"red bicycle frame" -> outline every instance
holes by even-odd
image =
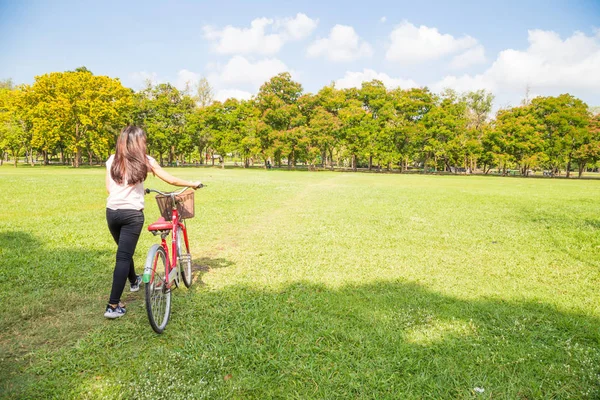
[[[174,280],[179,281],[179,275],[172,276],[173,272],[177,273],[177,245],[179,230],[175,228],[177,227],[181,228],[186,247],[189,248],[189,244],[188,240],[187,231],[184,223],[180,220],[178,211],[176,208],[172,210],[171,230],[172,234],[171,245],[171,253],[169,251],[166,239],[166,236],[161,236],[161,247],[164,249],[167,256],[167,264],[168,278],[167,288],[171,288],[171,284]],[[154,265],[153,274],[156,269]],[[151,279],[155,279],[153,275]]]
[[[186,226],[184,222],[180,218],[176,205],[174,197],[173,199],[173,206],[171,213],[171,221],[167,222],[162,216],[159,220],[148,226],[148,230],[156,235],[161,234],[161,242],[160,246],[164,249],[166,256],[166,275],[168,278],[166,283],[168,290],[174,280],[179,285],[179,273],[177,261],[177,248],[179,229],[181,228],[186,249],[189,249],[189,244]],[[144,274],[143,278],[143,282],[147,283],[153,281],[156,268],[156,264],[159,258],[155,258],[150,277]],[[171,252],[169,248],[166,238],[172,233],[171,246]]]

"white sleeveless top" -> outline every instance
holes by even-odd
[[[134,185],[128,185],[126,184],[120,185],[113,180],[110,174],[111,167],[115,156],[112,154],[106,162],[106,166],[109,182],[109,195],[107,199],[107,208],[114,210],[123,209],[140,210],[144,210],[144,192],[143,183],[139,183]],[[147,155],[148,160],[151,162],[155,161],[153,158]]]

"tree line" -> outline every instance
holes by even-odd
[[[574,170],[580,176],[586,169],[595,168],[600,160],[600,117],[593,114],[583,101],[568,94],[552,97],[537,97],[516,107],[501,109],[492,117],[493,95],[483,90],[461,93],[449,90],[434,94],[427,88],[389,89],[379,80],[364,82],[361,88],[339,89],[332,84],[324,87],[315,94],[304,92],[301,84],[292,80],[289,73],[281,73],[263,84],[256,96],[249,100],[213,101],[212,90],[205,78],[196,87],[180,90],[168,83],[148,84],[139,92],[124,87],[118,79],[95,75],[83,67],[72,71],[51,73],[36,77],[32,85],[13,86],[11,80],[0,82],[0,162],[10,156],[14,161],[23,156],[31,163],[40,156],[45,164],[53,160],[78,166],[84,162],[92,163],[104,161],[112,151],[119,131],[126,124],[136,124],[147,131],[149,152],[163,164],[220,162],[223,167],[226,156],[234,157],[244,168],[256,163],[294,168],[300,164],[312,168],[370,168],[405,171],[415,169],[426,172],[441,171],[457,173],[489,172],[495,170],[505,174],[514,169],[526,176],[533,170],[542,169],[551,175],[565,173],[568,178]]]

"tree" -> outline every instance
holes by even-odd
[[[88,68],[84,66],[79,66],[81,67],[77,67],[74,71],[67,71],[70,72],[79,72],[88,73],[93,75],[93,74]]]
[[[466,103],[455,91],[448,89],[442,93],[441,97],[434,97],[434,102],[429,112],[424,116],[423,121],[425,128],[421,141],[424,158],[424,167],[432,166],[436,169],[440,167],[440,161],[444,170],[456,172],[458,165],[465,165],[465,133],[467,121],[466,116]],[[433,164],[429,162],[433,159]]]
[[[325,109],[323,106],[317,106],[313,112],[309,122],[309,129],[308,134],[310,138],[310,142],[308,146],[307,153],[311,165],[314,166],[317,162],[316,160],[320,157],[323,164],[327,156],[334,147],[337,135],[340,128],[340,121],[338,117]]]
[[[588,127],[581,135],[583,135],[579,138],[580,144],[573,152],[572,157],[573,161],[577,163],[578,167],[578,176],[580,179],[585,169],[587,164],[594,164],[600,161],[600,115],[594,115],[590,113]]]
[[[196,87],[196,95],[194,99],[200,108],[203,108],[208,106],[212,103],[214,99],[213,90],[210,84],[206,78],[202,77],[199,81]]]
[[[9,79],[0,80],[0,90],[6,89],[9,90],[13,90],[15,87],[13,82],[11,78],[7,78]]]
[[[420,137],[424,137],[425,131],[424,132],[423,118],[432,108],[434,99],[428,89],[424,88],[415,88],[408,90],[403,90],[398,88],[389,92],[389,100],[381,110],[381,114],[385,114],[385,124],[381,136],[382,148],[382,152],[386,153],[389,161],[393,159],[400,162],[402,172],[406,171],[409,162],[416,154],[418,146],[417,145]]]
[[[80,165],[82,151],[87,150],[90,164],[94,154],[106,155],[115,130],[127,121],[132,103],[131,91],[122,86],[119,80],[103,76],[95,76],[88,72],[56,72],[36,77],[30,90],[31,102],[31,116],[33,123],[34,142],[47,150],[59,140],[75,155],[73,163],[76,168]]]
[[[315,112],[318,112],[319,107],[331,115],[331,120],[327,123],[323,120],[314,122],[317,129],[314,133],[320,137],[316,140],[321,144],[321,158],[328,164],[330,168],[333,168],[334,151],[339,147],[342,139],[341,122],[339,116],[339,111],[344,107],[346,99],[345,94],[342,90],[337,90],[333,84],[324,87],[318,92],[315,98],[316,102]],[[322,114],[321,117],[328,118]]]
[[[268,150],[265,146],[269,146],[272,154],[279,165],[281,165],[281,157],[287,154],[288,166],[294,166],[297,158],[297,149],[298,127],[304,123],[302,115],[298,107],[297,102],[302,93],[302,85],[292,80],[289,73],[285,72],[277,75],[261,86],[257,98],[257,103],[263,122],[271,129],[259,129],[259,140],[262,154],[267,154]]]
[[[387,152],[384,143],[380,140],[382,136],[380,135],[385,125],[387,114],[381,115],[381,111],[388,101],[388,94],[385,85],[380,80],[373,80],[369,82],[363,82],[359,94],[359,98],[368,112],[371,118],[363,121],[366,136],[365,141],[366,148],[363,149],[365,154],[368,158],[369,171],[372,169],[373,159],[375,157],[383,152]]]
[[[0,148],[2,152],[0,156],[4,156],[4,153],[7,149],[13,158],[14,166],[17,167],[18,163],[18,157],[21,151],[27,147],[27,138],[25,130],[27,126],[22,119],[25,111],[21,108],[23,93],[19,90],[3,88],[0,91]]]
[[[138,96],[136,114],[140,124],[144,127],[148,136],[148,143],[151,150],[157,152],[161,163],[165,154],[167,154],[169,164],[173,163],[175,159],[192,150],[197,145],[194,141],[192,136],[188,135],[185,128],[188,118],[193,115],[195,108],[194,100],[190,97],[181,93],[177,88],[167,83],[162,83],[155,86],[149,85]]]
[[[260,148],[258,138],[258,132],[261,126],[260,113],[253,100],[242,101],[240,105],[239,112],[240,117],[239,136],[237,147],[242,159],[244,168],[249,167],[251,156],[259,152]]]
[[[339,112],[339,116],[341,123],[342,143],[344,148],[344,152],[346,156],[350,157],[351,168],[356,172],[358,161],[358,156],[365,147],[365,143],[368,138],[368,132],[365,128],[365,124],[369,124],[371,119],[367,111],[363,106],[362,102],[359,98],[358,91],[354,89],[347,89],[343,91],[346,95],[346,101],[343,108]]]
[[[487,175],[494,166],[501,166],[505,171],[507,166],[507,157],[502,146],[502,142],[500,138],[501,134],[492,124],[486,124],[483,129],[481,139],[481,153],[478,161],[483,169],[483,173]]]
[[[488,121],[492,108],[494,96],[490,93],[483,90],[469,92],[465,94],[467,123],[465,135],[465,162],[471,172],[476,168],[478,159],[482,156],[483,150],[482,139],[488,127]]]
[[[587,106],[584,102],[568,94],[563,94],[557,97],[540,97],[533,99],[531,103],[532,109],[539,123],[545,127],[545,138],[546,150],[551,168],[557,172],[564,166],[566,170],[566,176],[569,177],[574,155],[578,148],[586,142],[586,129],[589,122],[589,114]]]
[[[184,128],[184,134],[189,138],[191,146],[196,148],[200,156],[199,160],[200,164],[204,163],[202,155],[204,151],[205,151],[210,140],[210,135],[205,123],[205,116],[207,107],[202,108],[197,108],[188,114],[186,118],[186,122]]]
[[[530,169],[540,164],[545,160],[544,147],[544,132],[543,128],[535,117],[530,105],[499,111],[496,118],[496,130],[502,135],[504,152],[510,156],[512,161],[516,163],[519,167],[521,175],[527,176]]]

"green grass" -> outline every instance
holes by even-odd
[[[196,196],[196,218],[189,221],[192,251],[197,268],[193,290],[175,290],[172,318],[163,336],[154,334],[147,321],[142,292],[124,295],[129,313],[117,322],[102,317],[111,284],[115,248],[105,223],[104,171],[98,168],[81,169],[2,166],[0,170],[0,304],[0,398],[120,398],[124,399],[281,398],[313,399],[350,398],[474,398],[519,399],[600,398],[600,181],[587,181],[484,177],[400,175],[187,168],[171,170],[175,175],[208,183]],[[144,232],[135,259],[139,268],[155,238]],[[146,225],[158,215],[154,200],[147,198]],[[147,186],[168,188],[152,177]]]

